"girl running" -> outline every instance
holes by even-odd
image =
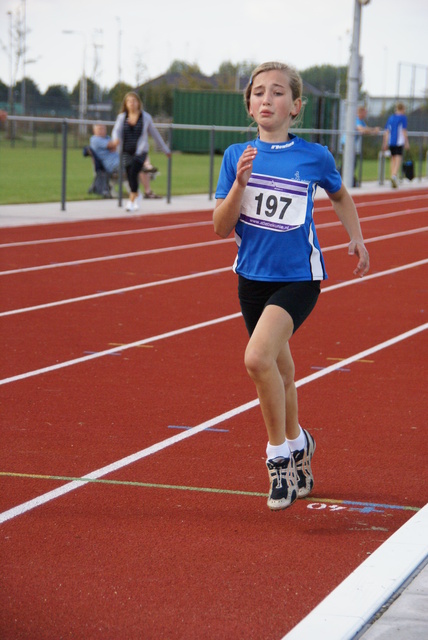
[[[268,507],[273,510],[286,509],[299,497],[308,496],[314,485],[311,462],[315,449],[314,437],[299,425],[297,394],[294,378],[295,369],[289,346],[290,338],[314,308],[320,292],[320,282],[327,277],[313,219],[314,196],[318,185],[325,189],[339,218],[350,237],[348,253],[357,256],[358,262],[354,274],[362,277],[369,270],[369,256],[365,247],[355,206],[342,182],[333,157],[326,147],[306,141],[290,133],[288,128],[297,120],[302,108],[302,80],[294,68],[278,62],[267,62],[255,68],[245,92],[245,101],[248,113],[258,125],[258,136],[252,143],[233,144],[225,151],[216,192],[216,204],[213,216],[215,232],[224,239],[234,230],[238,248],[234,269],[238,276],[238,292],[242,312],[250,338],[245,353],[245,364],[249,375],[255,384],[268,437],[266,453],[270,485]]]

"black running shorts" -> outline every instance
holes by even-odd
[[[293,333],[298,329],[314,308],[320,293],[320,281],[290,282],[270,282],[249,280],[239,275],[238,288],[238,293],[242,312],[249,335],[251,335],[266,305],[275,305],[284,309],[291,317],[293,321]]]

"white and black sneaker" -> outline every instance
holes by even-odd
[[[305,434],[306,442],[304,449],[295,451],[292,453],[295,463],[298,480],[298,499],[307,496],[312,490],[314,485],[314,481],[311,466],[311,461],[316,448],[316,444],[314,438],[309,433],[309,432],[303,429],[303,433]]]
[[[290,455],[290,458],[279,457],[272,459],[268,459],[266,463],[268,469],[270,482],[270,490],[267,502],[268,507],[272,510],[281,510],[290,506],[297,500],[298,484],[298,478],[294,461],[294,457]]]

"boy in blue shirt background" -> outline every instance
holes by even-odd
[[[391,183],[393,188],[398,188],[398,176],[402,164],[403,154],[403,148],[409,150],[409,144],[407,132],[407,117],[405,114],[405,105],[400,101],[396,106],[395,113],[390,116],[387,121],[384,133],[382,151],[384,152],[389,148],[391,155]]]

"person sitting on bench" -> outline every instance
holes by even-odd
[[[89,149],[85,155],[92,155],[94,161],[96,173],[103,171],[107,173],[107,189],[102,189],[101,195],[106,195],[106,191],[110,192],[109,179],[112,175],[119,172],[120,160],[120,155],[115,149],[117,146],[107,134],[107,129],[105,124],[100,123],[93,126],[93,134],[90,139]],[[150,180],[157,174],[157,168],[152,166],[148,156],[139,175],[140,182],[143,184],[144,194],[152,193],[150,186]],[[99,191],[94,189],[95,193]]]

